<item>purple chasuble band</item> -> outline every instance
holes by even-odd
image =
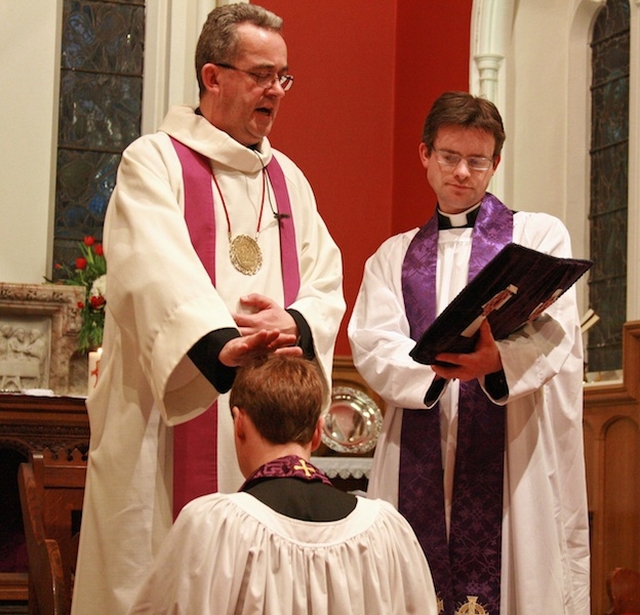
[[[398,509],[412,524],[429,562],[437,593],[443,604],[442,614],[450,615],[473,598],[492,615],[498,615],[500,604],[500,576],[505,424],[504,410],[486,397],[478,381],[461,383],[458,407],[458,430],[449,541],[446,533],[439,405],[429,410],[404,409],[402,421]],[[435,213],[412,240],[403,263],[402,284],[405,309],[413,339],[417,340],[436,317],[436,281],[438,254],[438,225]],[[488,192],[483,200],[473,231],[468,282],[513,238],[513,213]]]
[[[285,178],[281,167],[273,156],[271,162],[267,165],[266,169],[275,194],[278,207],[278,222],[280,231],[281,251],[281,265],[284,284],[284,295],[285,307],[290,306],[297,298],[300,286],[300,279],[298,257],[296,246],[294,221],[291,212],[291,207]]]
[[[218,414],[217,401],[209,409],[197,417],[173,428],[173,511],[175,518],[185,504],[195,498],[218,490],[217,444]],[[215,287],[215,219],[212,180],[212,168],[208,158],[170,137],[182,166],[185,197],[185,219],[193,246],[210,278]],[[282,271],[285,306],[289,306],[296,299],[300,286],[300,279],[294,227],[289,196],[283,171],[273,156],[266,168],[273,187],[279,214]]]

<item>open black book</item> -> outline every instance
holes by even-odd
[[[503,339],[527,323],[534,320],[581,277],[593,264],[589,260],[555,257],[511,242],[501,250],[453,300],[422,335],[409,355],[418,362],[425,364],[436,364],[435,356],[441,352],[470,353],[475,347],[481,322],[487,317],[495,340]]]

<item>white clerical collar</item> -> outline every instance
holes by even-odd
[[[471,228],[473,227],[481,204],[481,202],[463,212],[452,214],[444,213],[438,207],[437,212],[440,228],[462,228],[466,227]]]

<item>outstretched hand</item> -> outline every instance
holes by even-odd
[[[482,323],[479,330],[479,337],[474,351],[466,354],[458,353],[441,353],[436,356],[436,360],[454,364],[450,366],[433,365],[432,368],[437,375],[445,379],[452,379],[456,378],[462,381],[469,381],[491,373],[497,372],[502,369],[502,361],[488,321],[485,319]]]
[[[302,349],[296,345],[296,335],[282,333],[277,329],[268,330],[264,329],[251,334],[233,338],[225,344],[219,354],[219,359],[222,364],[231,367],[238,367],[256,357],[270,353],[286,354],[292,356],[302,356]]]

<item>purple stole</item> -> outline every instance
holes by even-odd
[[[314,466],[303,458],[295,455],[288,455],[270,461],[263,465],[251,474],[242,486],[239,491],[245,491],[262,479],[279,478],[291,477],[301,479],[309,482],[316,481],[332,486],[331,482],[322,471]]]
[[[217,401],[208,410],[197,417],[173,428],[173,512],[175,518],[185,504],[196,497],[217,491]],[[215,287],[215,220],[212,183],[212,171],[209,159],[171,137],[172,142],[182,166],[185,195],[185,219],[193,246]],[[281,261],[285,306],[291,305],[296,299],[300,285],[300,278],[293,220],[288,192],[283,171],[274,156],[266,167],[278,205],[281,249]]]
[[[461,605],[476,602],[493,615],[500,613],[501,536],[502,520],[505,426],[504,408],[491,403],[475,380],[461,383],[458,410],[458,429],[449,542],[446,537],[439,404],[429,410],[404,410],[402,420],[398,508],[411,524],[428,559],[437,593],[443,605],[441,613],[452,615]],[[412,240],[403,263],[402,284],[406,313],[411,329],[411,337],[416,341],[436,317],[436,280],[438,233],[437,215],[433,215]],[[513,213],[491,194],[486,193],[474,227],[468,278],[469,282],[513,237]]]

